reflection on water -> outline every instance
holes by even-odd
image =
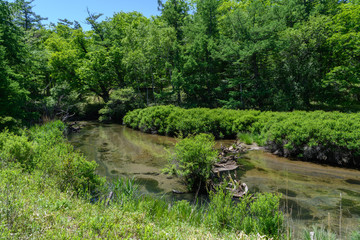
[[[360,207],[360,171],[320,165],[306,162],[289,160],[263,151],[252,151],[246,154],[246,159],[241,160],[242,162],[253,165],[253,168],[247,170],[242,177],[242,181],[246,182],[250,190],[264,192],[277,192],[283,194],[282,205],[282,209],[291,216],[296,225],[308,226],[315,225],[325,226],[326,230],[329,225],[332,230],[337,232],[339,230],[340,208],[340,202],[341,204],[342,231],[348,233],[355,229],[359,229]]]
[[[342,231],[348,232],[359,227],[360,209],[360,171],[319,165],[305,162],[288,160],[263,151],[250,151],[241,161],[243,166],[236,176],[241,176],[241,180],[247,184],[251,192],[277,192],[283,194],[282,209],[292,217],[292,225],[298,226],[319,224],[326,227],[331,226],[334,231],[339,230],[340,208],[341,204]],[[116,124],[108,124],[88,123],[86,127],[79,133],[72,134],[69,138],[73,145],[85,154],[90,160],[94,160],[99,164],[98,173],[109,178],[115,178],[120,176],[134,177],[141,186],[141,191],[147,193],[164,194],[170,192],[174,189],[181,191],[187,191],[179,179],[162,174],[161,170],[167,163],[168,153],[177,141],[173,138],[142,133]],[[216,146],[225,145],[230,145],[233,141],[218,141]],[[190,194],[184,194],[181,198],[190,199],[194,196]]]
[[[90,160],[94,160],[100,165],[98,169],[98,174],[111,178],[119,177],[134,177],[140,185],[143,192],[159,193],[169,192],[175,189],[185,191],[186,189],[179,179],[169,177],[161,173],[161,169],[165,167],[169,150],[176,142],[174,138],[157,136],[157,135],[144,134],[116,124],[108,124],[88,123],[85,128],[80,131],[80,133],[71,134],[69,138],[73,145],[86,155]]]

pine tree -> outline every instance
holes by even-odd
[[[33,8],[32,4],[34,0],[27,1],[23,0],[16,0],[15,3],[18,10],[16,16],[17,14],[17,18],[16,20],[19,26],[23,27],[26,31],[27,31],[33,28],[41,28],[42,26],[41,21],[46,20],[48,18],[44,18],[34,12],[32,8]]]

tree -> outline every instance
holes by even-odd
[[[7,126],[10,127],[18,120],[24,119],[27,113],[23,110],[26,103],[28,92],[22,88],[19,82],[23,76],[15,71],[22,59],[23,47],[21,43],[22,34],[19,28],[13,23],[13,16],[11,13],[11,9],[12,5],[5,1],[0,0],[0,80],[0,129]]]
[[[178,42],[182,42],[183,38],[183,27],[185,23],[185,20],[188,15],[189,8],[188,3],[184,0],[169,0],[164,3],[164,4],[160,2],[159,4],[161,12],[161,18],[165,20],[169,26],[173,27],[175,29],[177,40]]]
[[[112,63],[113,59],[110,55],[110,53],[104,49],[98,49],[100,50],[93,51],[87,54],[87,58],[84,58],[76,72],[79,77],[79,84],[85,86],[85,90],[89,90],[102,98],[106,103],[109,99],[110,95],[110,90],[117,84],[116,72],[114,68]]]
[[[118,67],[120,61],[118,56],[122,53],[115,47],[111,47],[110,44],[105,43],[91,31],[85,32],[81,29],[73,29],[66,25],[62,24],[58,24],[55,28],[51,36],[47,39],[46,44],[48,49],[51,53],[49,63],[52,70],[52,77],[60,84],[67,81],[73,89],[81,93],[92,93],[102,98],[105,102],[109,100],[110,90],[124,82],[121,71]]]
[[[278,32],[285,28],[279,13],[279,6],[271,4],[265,1],[254,0],[244,3],[237,3],[227,4],[220,9],[225,7],[229,9],[221,18],[220,27],[221,38],[219,50],[216,53],[216,57],[221,60],[226,62],[226,70],[222,90],[226,93],[220,101],[225,107],[232,108],[256,108],[265,109],[271,105],[270,91],[271,81],[271,56],[276,52]]]
[[[39,15],[38,15],[32,10],[33,6],[31,4],[35,1],[33,0],[28,1],[24,0],[16,0],[15,3],[18,9],[17,14],[16,20],[19,25],[19,26],[23,27],[24,30],[27,31],[33,28],[37,28],[38,29],[42,27],[41,21],[46,20],[48,18],[44,18]]]
[[[169,68],[168,66],[170,82],[173,90],[173,94],[176,94],[178,106],[181,104],[181,92],[183,88],[183,63],[182,54],[184,47],[184,27],[187,19],[189,15],[189,5],[187,1],[183,0],[167,0],[164,4],[159,0],[159,8],[161,11],[161,18],[171,27],[175,30],[176,36],[176,41],[173,45],[172,51],[168,60]]]
[[[341,5],[339,12],[333,16],[332,20],[329,24],[331,34],[327,41],[328,46],[330,46],[332,54],[331,68],[324,79],[324,84],[331,97],[329,100],[331,104],[338,103],[352,104],[360,100],[360,60],[360,5],[349,3]]]
[[[328,36],[326,24],[329,20],[326,16],[318,16],[316,17],[310,17],[309,21],[304,22],[296,28],[288,28],[281,33],[280,41],[282,42],[281,48],[277,57],[274,61],[275,62],[273,91],[274,101],[274,108],[281,110],[306,109],[311,109],[313,104],[324,98],[322,91],[318,91],[322,88],[322,80],[327,69],[328,55],[328,50],[325,45]]]
[[[200,0],[196,2],[196,12],[191,20],[190,19],[185,28],[185,32],[186,38],[185,42],[184,65],[182,75],[184,79],[183,89],[186,94],[187,101],[190,106],[208,106],[212,107],[216,106],[216,90],[219,85],[219,73],[221,70],[221,63],[214,59],[213,53],[217,46],[219,38],[218,20],[218,11],[221,1],[219,0]]]

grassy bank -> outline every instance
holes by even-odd
[[[210,203],[206,206],[195,206],[185,201],[175,202],[169,202],[138,194],[132,182],[128,180],[122,180],[112,183],[106,183],[105,179],[95,174],[96,163],[87,161],[81,154],[76,152],[63,136],[64,124],[60,122],[53,122],[43,126],[21,131],[17,134],[5,131],[0,134],[0,239],[20,238],[43,239],[93,239],[97,238],[116,239],[211,239],[223,238],[230,239],[260,239],[257,234],[281,238],[283,234],[283,215],[279,211],[279,196],[268,194],[260,194],[253,198],[247,197],[237,204],[232,201],[230,196],[221,191],[217,194],[210,194]],[[109,192],[113,192],[112,200],[108,201]]]
[[[127,126],[146,132],[173,136],[179,134],[186,136],[190,134],[205,133],[211,133],[217,138],[234,138],[238,135],[245,139],[253,139],[261,145],[265,145],[273,152],[288,157],[294,157],[306,160],[349,167],[360,167],[360,127],[360,114],[356,113],[325,112],[321,111],[307,112],[303,111],[285,112],[263,112],[252,110],[209,109],[205,108],[184,109],[173,106],[156,106],[143,109],[138,109],[128,113],[123,120]]]

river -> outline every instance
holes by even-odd
[[[326,229],[330,228],[337,233],[340,228],[340,218],[342,235],[349,235],[351,231],[359,229],[360,223],[360,171],[320,165],[307,162],[296,161],[274,155],[262,150],[248,151],[240,161],[243,165],[242,169],[238,171],[239,178],[248,185],[250,192],[277,192],[283,195],[281,206],[287,216],[286,221],[294,232],[313,226],[320,226]],[[87,122],[85,127],[79,133],[69,134],[69,141],[90,160],[95,160],[99,165],[97,172],[108,179],[122,177],[134,177],[140,185],[140,192],[155,194],[160,196],[171,195],[173,189],[185,192],[186,189],[180,179],[162,174],[161,170],[167,163],[168,154],[176,143],[176,139],[169,137],[142,133],[117,124],[101,124],[94,122]],[[217,147],[223,145],[228,146],[232,144],[234,140],[217,141]],[[194,197],[190,193],[176,197],[190,200]]]

